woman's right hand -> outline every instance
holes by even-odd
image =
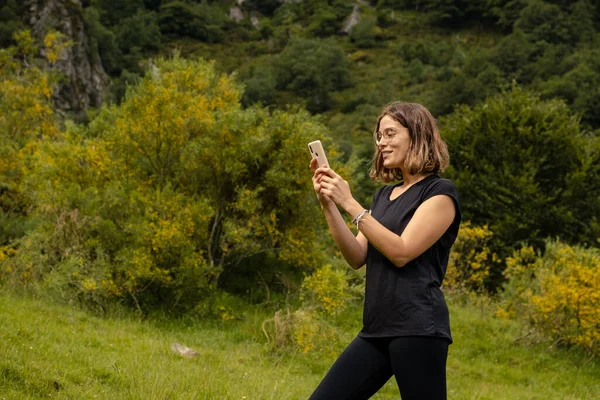
[[[325,206],[333,203],[334,202],[325,195],[321,193],[321,179],[323,174],[316,172],[319,167],[316,159],[312,159],[310,163],[310,167],[313,172],[312,182],[313,184],[313,188],[317,195],[317,197],[323,206]]]

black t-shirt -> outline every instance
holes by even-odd
[[[452,343],[448,309],[440,287],[445,276],[450,250],[457,236],[461,219],[457,187],[449,180],[443,179],[436,175],[430,175],[409,188],[394,200],[390,200],[390,196],[396,185],[385,186],[378,190],[374,196],[371,208],[371,215],[388,229],[397,234],[401,235],[419,206],[428,199],[437,195],[447,195],[453,199],[456,209],[456,215],[451,225],[438,241],[422,254],[402,267],[397,267],[369,243],[366,261],[366,289],[363,321],[364,327],[358,336],[367,337],[413,336],[433,336],[446,338]]]

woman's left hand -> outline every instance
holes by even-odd
[[[345,180],[333,170],[327,167],[320,167],[315,172],[316,174],[320,174],[321,189],[321,193],[325,195],[330,199],[340,206],[345,209],[353,199],[348,182]]]

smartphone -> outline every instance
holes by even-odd
[[[329,164],[322,145],[320,140],[315,140],[317,141],[310,142],[308,145],[312,158],[316,159],[318,163],[318,167],[325,165],[329,168]]]

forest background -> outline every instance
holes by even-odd
[[[451,257],[444,290],[455,304],[484,306],[495,322],[517,323],[532,341],[582,352],[583,359],[595,361],[600,353],[600,219],[600,51],[600,5],[590,1],[495,0],[263,1],[58,0],[30,1],[1,0],[0,5],[0,284],[3,292],[49,299],[107,317],[128,310],[142,320],[197,317],[198,321],[239,321],[247,309],[260,309],[263,316],[253,340],[262,340],[271,352],[335,353],[346,326],[342,317],[361,308],[364,271],[349,271],[330,239],[311,186],[307,142],[319,138],[325,143],[332,166],[350,182],[355,196],[366,207],[378,185],[367,178],[373,151],[372,131],[381,106],[393,100],[419,102],[432,111],[450,148],[451,168],[443,175],[458,184],[464,221]],[[10,385],[13,368],[5,365],[1,377]]]

